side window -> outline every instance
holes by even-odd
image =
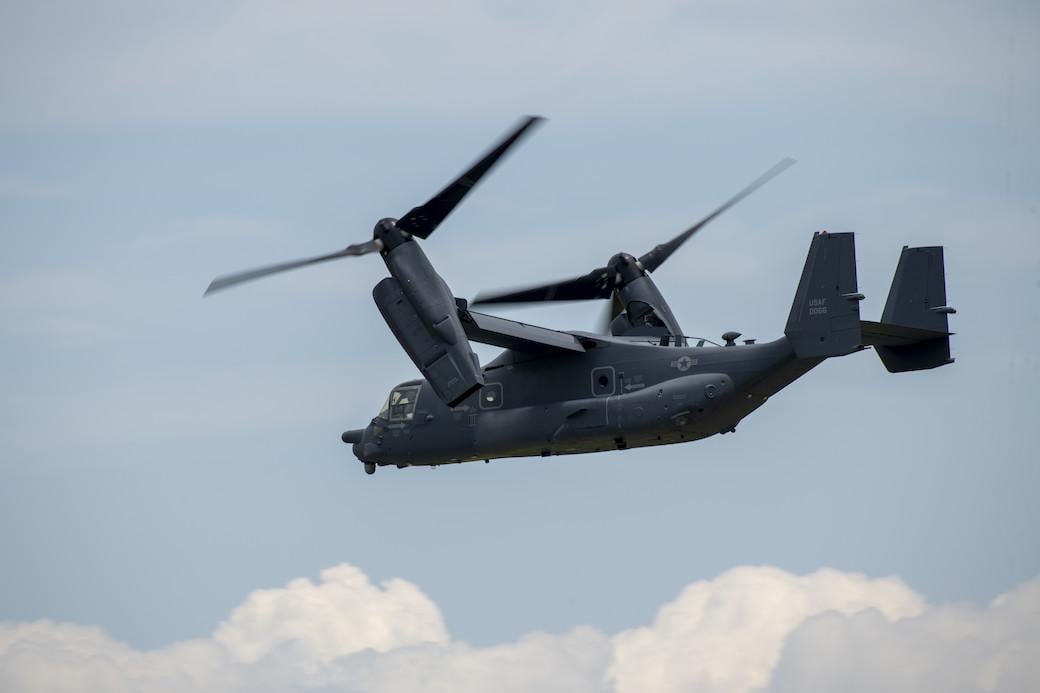
[[[615,390],[615,372],[613,366],[606,366],[593,369],[591,373],[591,385],[593,396],[606,396],[614,394]]]
[[[389,404],[389,421],[408,421],[413,418],[418,394],[419,390],[418,386],[396,388],[390,395]]]
[[[480,408],[485,410],[492,409],[496,409],[501,407],[503,402],[503,385],[500,383],[488,383],[480,390]]]

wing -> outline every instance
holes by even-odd
[[[460,320],[468,339],[472,341],[519,351],[559,351],[584,352],[585,349],[578,338],[570,334],[489,315],[473,312],[460,306],[458,310]]]

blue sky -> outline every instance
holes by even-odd
[[[479,648],[584,625],[611,634],[643,625],[685,586],[742,566],[770,566],[797,576],[823,569],[899,579],[928,604],[984,603],[1040,575],[1037,526],[1040,299],[1040,48],[1038,12],[1030,3],[575,3],[422,3],[202,4],[8,4],[0,8],[0,498],[0,621],[91,624],[135,648],[157,648],[210,632],[248,593],[347,562],[377,581],[399,576],[419,586],[440,611],[451,637]],[[372,257],[312,269],[202,300],[201,292],[216,274],[343,247],[368,238],[374,222],[426,200],[525,112],[549,117],[423,247],[458,296],[586,271],[619,251],[644,252],[696,220],[784,155],[800,163],[699,234],[654,276],[688,333],[714,338],[730,328],[761,339],[780,335],[811,235],[818,229],[856,232],[863,316],[879,317],[901,245],[945,245],[956,365],[893,377],[870,352],[824,363],[723,438],[659,449],[363,474],[338,433],[365,424],[393,384],[415,376],[368,295],[386,269]],[[564,305],[505,313],[552,328],[593,329],[599,306]]]

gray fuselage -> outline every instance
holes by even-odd
[[[390,396],[404,392],[405,407],[387,406],[358,436],[352,450],[361,461],[378,465],[433,465],[508,457],[571,454],[686,442],[733,430],[739,421],[764,403],[766,399],[819,363],[822,359],[798,359],[787,337],[766,343],[725,346],[662,346],[659,340],[643,337],[617,337],[572,332],[591,347],[583,353],[527,353],[508,350],[482,368],[485,385],[452,409],[442,402],[421,379],[400,384]]]

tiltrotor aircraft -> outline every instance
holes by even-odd
[[[723,334],[724,347],[686,336],[651,276],[691,235],[793,162],[784,160],[691,228],[639,257],[618,252],[604,266],[577,277],[522,290],[479,296],[472,304],[609,299],[610,321],[603,334],[548,329],[477,312],[454,294],[423,253],[418,240],[428,238],[496,162],[541,119],[527,118],[474,165],[427,202],[397,218],[378,221],[371,240],[325,255],[214,279],[206,293],[271,274],[344,257],[379,253],[391,275],[375,285],[372,295],[390,330],[424,376],[394,386],[378,414],[366,427],[341,434],[370,475],[380,466],[431,466],[497,458],[573,454],[687,442],[730,431],[768,399],[826,359],[873,347],[889,372],[917,371],[951,363],[946,296],[943,247],[903,247],[880,323],[860,319],[853,233],[815,233],[782,337],[765,343],[738,342],[738,332]],[[482,367],[469,342],[503,347],[501,354]]]

